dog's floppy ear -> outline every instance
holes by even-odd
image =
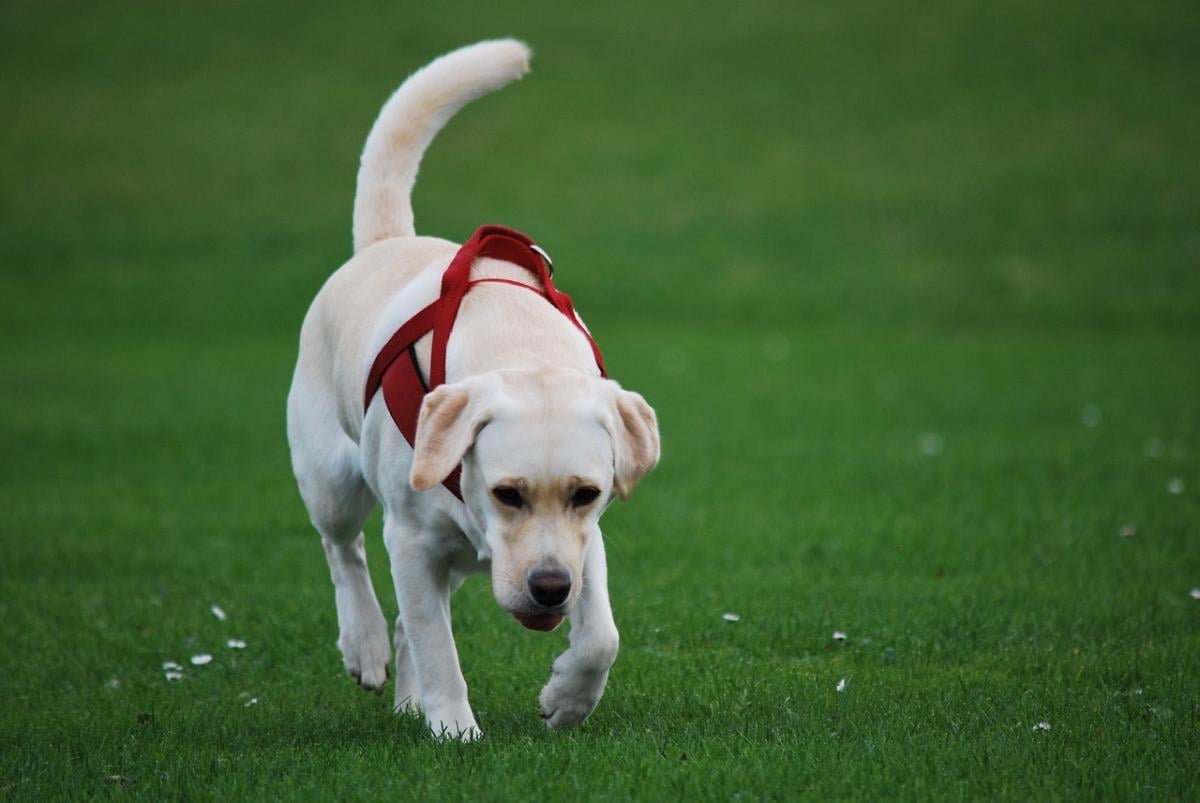
[[[459,383],[439,386],[424,398],[419,415],[414,446],[414,454],[410,477],[410,483],[414,490],[421,491],[431,488],[444,481],[461,461],[466,452],[474,442],[479,432],[488,423],[487,400],[493,391],[489,382],[479,379],[470,379]]]
[[[627,499],[635,486],[660,460],[660,442],[656,414],[640,394],[617,388],[615,396],[615,413],[610,430],[613,442],[614,458],[614,487],[622,500]]]

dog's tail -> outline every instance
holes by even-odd
[[[423,154],[437,133],[455,113],[468,103],[521,77],[528,71],[530,49],[517,40],[505,39],[482,42],[456,50],[437,59],[409,77],[384,105],[365,143],[358,174],[353,220],[353,237],[355,253],[385,238],[414,235],[411,193]]]

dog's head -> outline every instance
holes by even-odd
[[[528,628],[546,630],[556,627],[578,598],[582,585],[583,560],[588,540],[599,537],[598,518],[615,495],[625,500],[639,481],[659,460],[659,438],[655,413],[640,395],[620,388],[616,382],[567,371],[498,371],[437,388],[426,396],[420,412],[410,482],[415,490],[427,490],[442,482],[461,461],[463,468],[461,487],[464,500],[477,521],[483,522],[492,559],[492,583],[497,602]]]

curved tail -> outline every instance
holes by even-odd
[[[530,49],[517,40],[505,39],[482,42],[458,49],[435,60],[409,77],[384,105],[366,140],[359,168],[353,218],[353,239],[355,253],[382,239],[414,235],[411,193],[423,154],[437,133],[455,113],[468,103],[521,77],[528,71]]]

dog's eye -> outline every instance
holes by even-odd
[[[592,487],[583,487],[576,490],[571,497],[570,502],[573,507],[580,508],[585,507],[596,501],[600,494],[599,489]]]
[[[508,507],[520,509],[524,504],[522,497],[519,491],[515,488],[507,486],[498,486],[492,490],[493,497],[502,504]]]

